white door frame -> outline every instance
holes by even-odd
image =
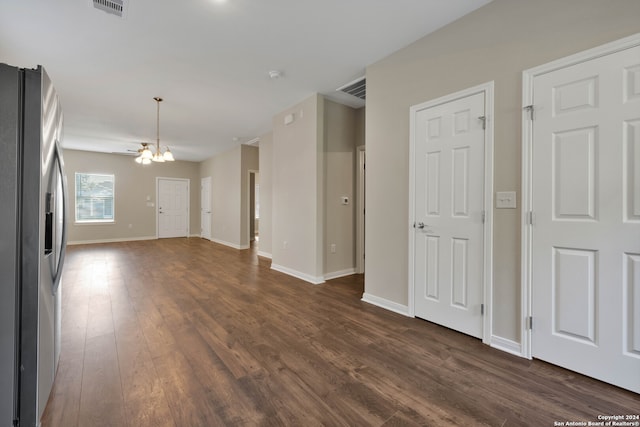
[[[212,205],[211,188],[212,178],[211,176],[201,177],[201,187],[200,202],[200,206],[201,230],[200,237],[212,241],[211,224],[211,219],[212,211],[211,213]],[[202,184],[205,180],[208,182],[209,188],[209,207],[210,211],[207,213],[210,215],[209,220],[209,237],[204,236],[203,231],[202,216]]]
[[[366,146],[362,145],[357,147],[356,151],[357,155],[357,180],[356,221],[356,273],[361,274],[365,273],[365,187],[366,179],[365,166]]]
[[[479,93],[485,93],[485,121],[484,174],[484,206],[485,218],[483,234],[484,241],[483,248],[484,253],[483,266],[484,271],[483,280],[483,292],[485,312],[483,318],[483,343],[491,344],[492,330],[493,251],[493,211],[493,150],[494,128],[494,81],[486,83],[438,98],[421,104],[412,106],[410,110],[409,203],[409,220],[408,224],[409,242],[409,272],[408,299],[409,317],[415,317],[414,281],[415,233],[413,226],[415,219],[415,164],[413,160],[415,156],[415,116],[417,111],[447,103]]]
[[[521,222],[522,226],[521,243],[521,326],[522,347],[521,356],[532,359],[532,336],[529,319],[533,317],[532,304],[532,275],[533,271],[532,259],[533,225],[535,221],[532,194],[533,177],[532,162],[533,124],[531,113],[535,119],[535,105],[532,109],[528,108],[534,103],[533,97],[534,83],[535,77],[577,64],[640,45],[640,33],[591,49],[572,55],[523,71],[522,120],[522,201]]]
[[[190,237],[190,179],[181,178],[165,177],[156,177],[156,207],[155,211],[156,229],[156,239],[159,239],[159,205],[158,207],[159,199],[159,184],[160,180],[166,180],[181,181],[186,182],[187,186],[187,198],[186,202],[187,210],[187,236],[185,237]]]
[[[259,170],[255,169],[248,169],[247,172],[246,197],[246,211],[245,218],[247,229],[247,243],[242,242],[244,248],[249,248],[251,245],[251,232],[250,234],[251,226],[251,221],[255,222],[255,218],[251,218],[251,196],[252,192],[255,192],[255,188],[253,190],[251,187],[251,175],[259,174]],[[255,186],[255,181],[253,185]]]

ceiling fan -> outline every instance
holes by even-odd
[[[114,154],[119,154],[131,156],[140,156],[146,147],[147,147],[151,144],[144,142],[140,142],[141,148],[135,149],[131,149],[129,148],[124,151],[120,152],[111,152]]]
[[[140,142],[140,147],[136,150],[132,149],[128,149],[124,152],[117,152],[119,153],[111,152],[114,154],[120,154],[132,156],[136,156],[135,161],[139,164],[146,165],[152,162],[157,162],[174,161],[175,159],[168,146],[164,152],[162,152],[160,144],[159,129],[159,103],[163,101],[163,99],[159,97],[152,98],[157,102],[157,137],[156,144],[153,144],[148,142]],[[153,150],[154,146],[155,145],[155,150]]]
[[[147,143],[140,143],[141,147],[141,148],[136,149],[132,149],[128,148],[121,151],[115,151],[109,152],[112,154],[124,155],[129,156],[139,156],[141,155],[144,148],[144,146],[148,146],[151,144]]]

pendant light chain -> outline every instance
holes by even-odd
[[[156,153],[161,153],[160,146],[159,127],[160,102],[164,101],[163,100],[162,98],[158,97],[154,97],[154,101],[155,99],[157,103],[157,149]]]

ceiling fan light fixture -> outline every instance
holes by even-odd
[[[141,154],[141,158],[144,159],[151,159],[153,156],[152,152],[146,144],[143,144],[144,146],[143,150]]]
[[[137,151],[141,154],[134,160],[139,164],[146,165],[152,162],[157,162],[174,161],[175,159],[168,147],[165,152],[162,152],[160,144],[159,125],[159,119],[160,103],[164,100],[159,97],[153,97],[157,104],[157,136],[155,154],[151,149],[148,143],[141,143],[142,148]]]

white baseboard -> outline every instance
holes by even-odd
[[[521,344],[511,340],[498,336],[492,335],[490,341],[490,346],[499,350],[507,352],[515,355],[521,357],[525,357],[522,353],[522,348]]]
[[[329,280],[347,276],[355,274],[355,268],[349,268],[351,269],[347,269],[324,274],[324,280]]]
[[[279,265],[272,263],[271,268],[272,269],[280,272],[300,279],[313,284],[319,284],[324,283],[324,277],[316,277]]]
[[[263,257],[267,258],[272,259],[272,254],[270,253],[259,251],[258,251],[257,255],[261,257]]]
[[[384,309],[409,317],[411,317],[409,314],[409,310],[408,306],[397,303],[380,297],[375,296],[370,294],[364,293],[361,300],[370,304],[375,305]]]
[[[220,244],[240,250],[248,249],[250,245],[240,245],[222,240],[213,238],[212,237],[211,241]]]
[[[101,239],[93,240],[72,241],[68,241],[66,245],[79,245],[86,244],[109,243],[124,242],[133,241],[156,240],[156,236],[145,236],[141,237],[125,238]]]

